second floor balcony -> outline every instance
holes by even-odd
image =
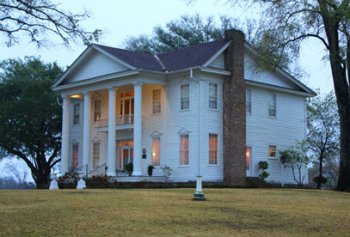
[[[133,128],[134,120],[134,115],[132,114],[128,114],[130,115],[116,115],[116,124],[115,122],[116,129],[122,129]],[[95,125],[96,129],[103,131],[108,129],[108,118],[101,118],[94,122],[94,127]]]

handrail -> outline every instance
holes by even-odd
[[[72,167],[74,171],[74,172],[79,173],[83,173],[86,178],[88,174],[88,164],[84,165],[83,165],[76,167]]]
[[[134,124],[134,116],[133,114],[129,114],[127,115],[118,115],[114,118],[116,118],[115,125],[129,125]],[[102,118],[95,121],[95,127],[99,128],[103,127],[107,127],[108,125],[108,118]]]
[[[106,176],[108,167],[106,163],[103,163],[103,164],[90,171],[87,175],[89,177],[93,172],[97,172],[97,171],[101,170],[102,167],[104,167],[103,171],[105,176]]]

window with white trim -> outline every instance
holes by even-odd
[[[217,164],[218,162],[218,135],[216,134],[209,134],[209,164]]]
[[[251,147],[246,147],[246,170],[250,170],[251,161],[252,149]]]
[[[154,89],[153,92],[153,101],[152,106],[153,114],[157,114],[161,113],[161,89]]]
[[[269,158],[276,158],[277,152],[276,153],[277,150],[275,145],[269,145],[269,149],[268,152]]]
[[[78,166],[78,161],[79,149],[79,145],[77,144],[73,144],[72,149],[72,166],[73,168],[77,168]]]
[[[185,110],[190,108],[190,94],[189,92],[190,88],[189,84],[184,84],[186,85],[181,85],[181,110]]]
[[[246,112],[249,114],[251,114],[252,110],[252,93],[251,89],[246,89]]]
[[[269,105],[268,112],[269,116],[275,117],[276,115],[276,109],[277,111],[276,104],[276,94],[270,94],[269,99]]]
[[[160,137],[153,137],[152,140],[152,165],[157,166],[161,165],[160,164]]]
[[[93,167],[96,168],[99,166],[100,154],[100,143],[93,143],[93,155],[92,153],[93,161]]]
[[[73,108],[73,123],[74,125],[78,125],[80,121],[80,103],[74,103]]]
[[[102,104],[101,100],[95,100],[94,103],[94,122],[98,121],[101,117]]]
[[[180,137],[180,165],[188,165],[189,163],[189,135],[187,134],[181,134]]]
[[[213,83],[209,83],[209,108],[212,109],[217,109],[218,105],[217,107],[218,97],[218,88],[217,84]]]

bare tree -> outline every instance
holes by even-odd
[[[97,41],[103,31],[97,29],[93,31],[88,31],[80,26],[81,21],[89,17],[88,13],[84,11],[81,13],[71,13],[60,8],[59,4],[53,3],[49,0],[0,0],[0,33],[5,39],[4,43],[8,46],[11,46],[19,43],[22,36],[29,38],[29,41],[34,43],[38,46],[46,45],[50,36],[54,35],[58,37],[65,45],[69,45],[71,40],[80,39],[86,44],[92,41]]]

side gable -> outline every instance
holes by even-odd
[[[246,53],[245,52],[244,63],[244,67],[245,65],[244,71],[245,79],[251,81],[262,83],[285,88],[295,90],[301,90],[301,88],[289,79],[278,76],[276,72],[271,72],[266,70],[260,69],[252,57]]]
[[[244,67],[244,77],[246,81],[250,81],[266,85],[274,86],[309,94],[312,95],[315,93],[312,90],[287,73],[279,69],[274,72],[272,72],[259,68],[255,60],[254,53],[252,49],[245,44]],[[225,70],[225,59],[224,55],[226,47],[222,49],[224,50],[217,52],[221,54],[216,54],[209,60],[203,66],[208,68]]]

